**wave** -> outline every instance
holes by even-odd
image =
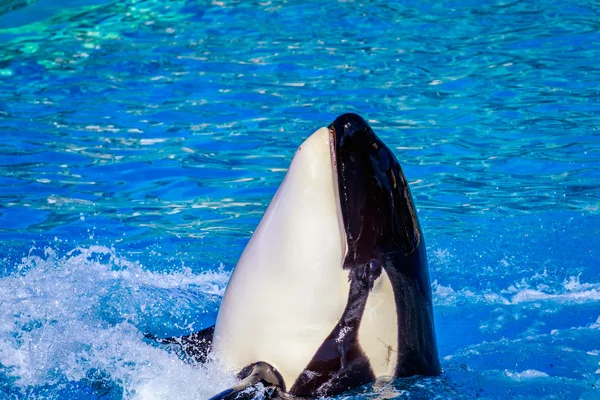
[[[206,398],[235,382],[233,374],[211,365],[191,365],[181,361],[176,354],[163,350],[144,340],[144,332],[180,334],[199,329],[198,320],[213,318],[230,275],[222,270],[195,274],[189,269],[168,273],[151,272],[136,263],[120,258],[113,249],[102,246],[92,246],[87,248],[78,247],[61,258],[51,248],[46,248],[43,256],[26,256],[14,274],[0,278],[0,394],[9,387],[28,398],[42,387],[56,387],[49,395],[59,397],[60,389],[79,382],[105,394],[109,391],[117,391],[122,398]]]
[[[478,292],[471,288],[463,288],[456,291],[450,284],[446,285],[439,283],[436,279],[432,284],[432,290],[435,305],[444,306],[453,306],[472,303],[511,305],[538,302],[548,302],[560,304],[579,304],[600,301],[600,283],[582,283],[579,276],[570,276],[559,285],[550,285],[543,281],[539,282],[540,275],[536,274],[529,280],[523,279],[499,291],[485,290]]]
[[[168,272],[154,272],[142,265],[119,256],[114,249],[104,246],[76,247],[61,257],[51,248],[45,248],[43,254],[24,257],[12,274],[0,278],[0,396],[22,398],[69,398],[69,389],[79,395],[86,390],[94,397],[138,399],[180,398],[205,399],[234,384],[234,374],[213,363],[197,365],[182,361],[177,353],[160,347],[144,339],[144,332],[167,336],[189,333],[213,323],[230,274],[222,267],[218,270],[198,273],[186,268]],[[453,345],[445,344],[445,366],[449,380],[434,381],[441,387],[459,382],[463,395],[478,386],[470,381],[480,379],[505,385],[507,380],[519,382],[555,382],[548,364],[555,361],[540,360],[520,369],[505,369],[501,362],[485,374],[462,371],[465,364],[480,370],[499,354],[505,354],[514,342],[523,350],[532,347],[532,353],[559,340],[572,340],[573,329],[554,329],[548,334],[540,334],[541,330],[526,329],[517,341],[507,342],[502,337],[506,332],[495,327],[499,334],[490,336],[489,330],[497,325],[486,319],[504,316],[503,323],[511,320],[512,311],[497,309],[497,305],[535,306],[542,302],[563,305],[593,304],[600,299],[600,284],[580,281],[580,276],[571,276],[556,284],[545,274],[537,274],[510,284],[503,289],[478,290],[473,288],[456,289],[437,280],[432,283],[435,306],[451,311],[440,314],[442,325],[461,316],[464,304],[477,306],[476,316],[461,321],[472,333],[483,330],[489,335],[484,343],[466,341]],[[388,390],[398,396],[407,390],[416,396],[421,380],[405,388],[403,381],[390,383],[382,393],[370,386],[366,390],[377,398]],[[577,334],[596,340],[600,318],[595,323],[586,325]],[[595,359],[595,355],[578,350],[572,355],[580,360]],[[590,377],[570,377],[577,391]],[[441,397],[455,397],[450,390],[437,388]],[[359,396],[370,398],[362,388]],[[569,376],[567,372],[561,371],[561,376]],[[477,327],[482,323],[489,328]]]

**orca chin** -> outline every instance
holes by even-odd
[[[367,383],[381,376],[437,375],[441,370],[436,346],[430,284],[423,236],[407,181],[395,156],[361,117],[355,114],[344,114],[335,119],[327,128],[320,128],[301,145],[293,159],[286,175],[244,251],[232,275],[219,310],[216,326],[181,338],[157,339],[161,342],[179,344],[188,355],[203,362],[209,353],[227,368],[239,371],[240,384],[217,395],[213,399],[233,399],[242,393],[252,397],[260,383],[269,389],[267,399],[330,396]]]

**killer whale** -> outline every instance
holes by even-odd
[[[328,127],[319,129],[300,146],[283,181],[243,253],[234,271],[221,304],[215,326],[182,338],[159,339],[162,343],[177,343],[191,357],[203,362],[209,353],[226,367],[239,371],[240,384],[215,396],[212,400],[254,398],[253,389],[258,383],[267,388],[266,397],[275,399],[325,396],[334,395],[369,382],[380,376],[437,375],[441,370],[437,351],[433,320],[432,302],[424,239],[407,181],[395,156],[361,117],[355,114],[344,114],[335,119]]]

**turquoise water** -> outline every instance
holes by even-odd
[[[440,377],[377,382],[343,397],[355,399],[600,399],[600,75],[600,8],[595,1],[456,1],[438,2],[197,1],[17,0],[0,5],[0,382],[0,399],[206,399],[231,384],[234,377],[213,365],[194,366],[142,339],[145,332],[168,335],[184,334],[213,324],[231,270],[284,175],[297,146],[314,130],[349,110],[363,115],[398,157],[411,184],[428,247],[439,349],[445,373]]]

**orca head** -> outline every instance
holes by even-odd
[[[334,339],[330,353],[327,342],[344,320],[356,322],[355,337],[349,345],[350,353],[359,355],[365,367],[361,376],[347,380],[349,385],[362,384],[376,376],[431,374],[439,372],[433,327],[431,296],[423,239],[407,182],[396,158],[362,118],[355,114],[343,114],[327,128],[320,128],[304,141],[294,156],[286,175],[239,260],[226,290],[217,318],[213,346],[217,358],[230,369],[239,370],[257,361],[267,362],[277,369],[288,388],[297,387],[300,394],[316,394],[316,387],[327,387],[326,382],[307,378],[311,365],[323,365],[319,357],[339,350]],[[355,297],[356,277],[370,276],[359,297]],[[343,359],[326,365],[347,365]],[[322,377],[337,372],[318,370]],[[360,312],[351,308],[359,303]]]

